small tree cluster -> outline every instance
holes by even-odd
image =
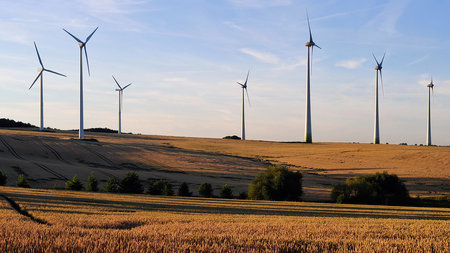
[[[65,188],[66,190],[81,191],[84,187],[82,183],[79,179],[77,175],[75,175],[72,180],[67,181],[65,184]]]
[[[116,177],[112,177],[108,178],[103,190],[106,192],[113,193],[131,193],[138,194],[143,192],[143,187],[141,183],[138,175],[134,172],[128,172],[121,181]]]
[[[302,193],[302,174],[299,172],[293,172],[288,170],[287,167],[280,165],[270,165],[263,173],[259,173],[249,186],[248,198],[253,199],[268,200],[291,201],[300,201]]]
[[[20,174],[18,177],[16,184],[16,186],[26,188],[30,188],[30,186],[26,177],[24,174]]]
[[[339,203],[355,203],[378,204],[401,204],[407,202],[409,199],[409,194],[403,182],[394,174],[389,174],[386,172],[380,173],[378,172],[371,175],[365,175],[347,179],[345,184],[334,185],[331,194],[332,201]]]
[[[192,194],[192,192],[190,192],[188,184],[185,182],[183,182],[178,189],[178,196],[190,197]]]
[[[172,184],[163,180],[156,180],[150,185],[147,191],[148,194],[155,195],[160,195],[173,196],[174,194],[174,192],[172,188]]]
[[[208,183],[204,182],[199,186],[198,191],[199,196],[202,197],[208,198],[213,197],[213,192],[212,185]]]

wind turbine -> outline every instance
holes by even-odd
[[[248,96],[247,85],[249,73],[249,71],[248,71],[246,79],[244,83],[244,84],[237,82],[242,88],[242,128],[241,132],[242,136],[242,140],[245,140],[245,98],[244,93],[246,93],[249,104],[250,106],[249,94]]]
[[[61,74],[51,70],[45,68],[43,64],[39,53],[35,41],[34,44],[38,58],[41,67],[42,68],[38,69],[39,73],[29,88],[30,90],[36,82],[39,77],[40,79],[40,131],[43,131],[44,129],[43,102],[43,72],[45,71],[58,75],[66,77],[66,75]]]
[[[312,70],[312,59],[314,46],[320,49],[322,48],[320,47],[314,43],[312,36],[309,19],[308,12],[306,12],[307,16],[308,25],[310,38],[309,41],[304,44],[307,48],[307,63],[306,86],[306,101],[305,124],[305,136],[304,141],[307,143],[312,143],[312,139],[311,118],[311,113],[310,90],[310,77]]]
[[[83,102],[83,66],[82,62],[83,58],[82,56],[83,48],[85,53],[87,66],[88,70],[88,74],[90,75],[90,72],[88,58],[86,46],[87,43],[98,28],[98,26],[86,39],[84,42],[79,39],[66,30],[62,29],[77,41],[80,49],[80,120],[79,137],[80,139],[84,139],[84,133]]]
[[[378,61],[374,54],[373,55],[374,58],[377,64],[378,65],[374,68],[376,71],[376,77],[375,96],[375,111],[374,140],[374,144],[380,144],[379,127],[379,117],[378,98],[378,71],[381,81],[382,91],[383,89],[382,69],[383,60],[384,62],[385,52],[382,59],[380,63]]]
[[[112,76],[114,80],[119,88],[115,90],[119,92],[119,121],[118,134],[121,134],[121,114],[122,102],[123,90],[130,86],[133,83],[131,83],[127,85],[122,88],[117,81],[114,76]]]
[[[431,138],[431,101],[430,103],[431,98],[431,94],[433,91],[433,97],[434,95],[434,87],[433,80],[431,77],[431,81],[430,84],[427,85],[428,89],[428,108],[427,127],[427,139],[426,144],[427,146],[431,146],[432,145]]]

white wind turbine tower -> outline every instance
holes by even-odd
[[[122,88],[117,81],[114,76],[112,76],[114,80],[119,88],[115,90],[119,92],[119,121],[118,134],[121,134],[121,116],[122,102],[123,90],[130,86],[133,83],[131,83],[127,85]]]
[[[379,127],[379,115],[378,96],[378,71],[381,80],[382,90],[383,90],[382,68],[382,65],[384,60],[385,54],[384,54],[382,59],[380,63],[378,61],[374,55],[373,56],[377,64],[378,65],[374,68],[376,71],[376,77],[375,96],[375,114],[374,133],[374,144],[380,144]]]
[[[88,74],[90,75],[90,72],[88,58],[86,46],[87,43],[98,28],[98,27],[86,38],[85,42],[82,41],[76,37],[66,30],[62,29],[77,41],[80,49],[80,120],[79,137],[80,139],[84,139],[84,133],[83,102],[83,66],[82,61],[83,57],[82,56],[83,48],[84,48],[86,59],[87,66],[88,70]]]
[[[431,138],[431,101],[430,103],[431,97],[431,92],[433,92],[433,97],[434,95],[434,87],[433,80],[431,77],[431,81],[430,84],[427,85],[428,89],[428,108],[427,127],[427,139],[426,144],[427,146],[431,146],[432,145]]]
[[[247,98],[250,106],[250,102],[248,93],[247,88],[247,84],[249,73],[249,71],[248,71],[246,79],[244,83],[244,84],[237,82],[242,88],[242,128],[241,130],[242,140],[245,140],[245,98],[245,93],[247,94]]]
[[[312,143],[312,139],[311,118],[311,112],[310,89],[310,77],[312,70],[312,59],[314,46],[320,49],[322,48],[318,46],[314,43],[312,36],[309,19],[308,13],[305,14],[307,14],[307,18],[310,38],[308,42],[304,43],[307,48],[307,64],[306,87],[306,101],[305,124],[305,136],[304,141],[307,143]]]
[[[29,88],[30,90],[36,82],[39,77],[40,79],[40,131],[43,131],[44,129],[44,125],[43,106],[43,72],[45,71],[58,75],[66,77],[65,75],[61,74],[51,70],[45,68],[43,64],[39,53],[35,41],[34,44],[38,58],[41,67],[42,68],[38,69],[39,73]]]

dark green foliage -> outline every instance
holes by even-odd
[[[198,193],[200,197],[204,197],[208,198],[213,196],[213,192],[212,185],[208,183],[205,182],[201,184],[198,189]]]
[[[240,192],[238,198],[239,199],[248,199],[248,195],[247,192]]]
[[[0,172],[0,186],[2,186],[6,184],[7,180],[7,176],[1,169]]]
[[[299,172],[292,172],[288,170],[286,166],[280,165],[270,165],[263,173],[259,173],[249,186],[249,192],[248,194],[250,199],[272,200],[287,201],[300,201],[302,193],[302,174]]]
[[[190,192],[188,184],[185,182],[183,182],[180,186],[178,190],[178,196],[184,196],[188,197],[192,195],[192,192]]]
[[[98,187],[98,182],[93,172],[91,172],[89,178],[88,176],[88,180],[87,191],[97,192],[99,190]]]
[[[120,192],[125,193],[137,193],[135,194],[141,193],[143,192],[143,188],[140,182],[139,177],[136,172],[128,172],[122,180],[121,179],[120,186]]]
[[[115,177],[109,177],[107,181],[105,186],[104,189],[105,192],[113,193],[117,193],[119,192],[120,184],[119,179]]]
[[[37,127],[33,125],[32,125],[28,123],[24,123],[20,121],[15,121],[10,119],[2,118],[0,120],[0,127],[11,127],[24,128]]]
[[[224,184],[222,188],[220,193],[220,197],[223,198],[232,199],[233,197],[232,189],[227,185],[229,184]]]
[[[83,185],[77,176],[78,175],[75,175],[72,180],[67,181],[65,185],[65,189],[68,190],[80,191],[81,190],[84,188]]]
[[[172,188],[172,184],[168,182],[167,182],[164,187],[163,194],[164,195],[169,196],[173,196],[174,194],[174,192]]]
[[[30,186],[27,179],[24,174],[20,174],[18,177],[18,179],[16,183],[16,186],[20,187],[29,188],[30,188]]]
[[[157,181],[153,181],[153,182],[149,187],[147,191],[148,194],[155,195],[163,195],[166,183],[162,180],[155,180]]]
[[[332,201],[340,203],[354,203],[377,204],[403,204],[409,201],[409,194],[403,182],[394,174],[389,174],[386,172],[380,173],[379,172],[369,175],[365,175],[347,179],[345,184],[334,185],[331,194]]]
[[[228,139],[241,140],[241,138],[235,135],[231,136],[226,136],[222,138],[224,139]]]

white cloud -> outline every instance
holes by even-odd
[[[238,25],[233,22],[229,21],[225,21],[224,24],[234,29],[239,30],[243,30],[243,29],[242,27]]]
[[[260,52],[252,49],[246,48],[242,48],[240,51],[255,58],[264,62],[269,63],[275,64],[279,62],[279,58],[275,55],[270,53]]]
[[[354,59],[342,61],[336,63],[335,66],[341,67],[349,69],[355,69],[359,67],[365,62],[368,60],[366,58],[362,58],[360,59]]]

